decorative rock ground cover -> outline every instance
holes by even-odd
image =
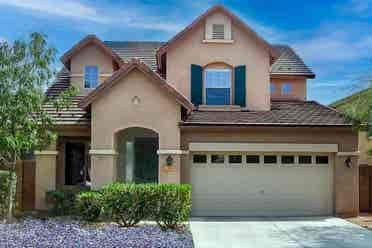
[[[147,248],[193,248],[192,234],[188,230],[181,233],[175,231],[161,231],[159,227],[155,225],[147,225],[129,228],[121,228],[113,224],[107,224],[100,226],[87,225],[75,220],[68,220],[60,218],[52,218],[44,220],[40,219],[29,218],[12,225],[0,224],[0,247],[12,248],[13,247],[36,247],[40,248],[53,247],[95,247],[99,248],[104,247]]]

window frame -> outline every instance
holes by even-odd
[[[219,153],[211,153],[210,156],[210,164],[213,165],[224,165],[226,162],[226,158],[225,154]],[[213,162],[213,156],[222,156],[223,158],[223,162]]]
[[[297,155],[285,154],[281,154],[280,156],[280,160],[279,160],[281,165],[284,166],[294,166],[298,163],[296,163],[296,159]],[[283,163],[283,157],[292,157],[293,159],[293,163]]]
[[[99,66],[97,65],[92,65],[88,64],[90,65],[84,65],[83,72],[83,79],[84,89],[95,89],[100,83],[100,75]],[[87,67],[93,67],[97,68],[97,85],[94,87],[91,86],[93,85],[89,85],[89,87],[86,87],[86,73],[87,73],[86,71]]]
[[[258,154],[244,154],[245,156],[245,164],[248,166],[257,166],[261,164],[262,164],[262,156]],[[258,157],[258,163],[248,163],[248,159],[247,158],[249,157]]]
[[[227,154],[227,164],[230,165],[234,165],[232,166],[239,165],[243,165],[244,163],[243,156],[245,155],[241,154]],[[233,156],[239,156],[240,158],[240,162],[238,163],[230,162],[230,157]]]
[[[229,106],[234,105],[234,88],[235,90],[234,83],[234,68],[226,64],[217,62],[216,65],[208,65],[203,68],[203,104],[207,106]],[[230,93],[229,100],[230,100],[229,104],[219,105],[215,105],[207,104],[207,90],[206,75],[208,70],[217,70],[215,71],[221,70],[230,71]],[[218,65],[221,64],[220,66],[215,66]]]
[[[314,165],[314,159],[313,157],[315,156],[311,155],[298,155],[298,165],[301,166],[310,166]],[[301,163],[300,161],[300,157],[310,157],[310,163]]]
[[[329,155],[315,155],[315,157],[313,163],[317,166],[328,166],[330,163],[330,159]],[[318,163],[318,157],[327,157],[327,163]]]
[[[280,165],[279,164],[279,158],[278,160],[279,155],[269,154],[265,154],[263,155],[263,159],[262,161],[263,165],[268,166]],[[273,163],[266,163],[265,161],[265,157],[275,157],[275,162]]]
[[[208,154],[204,153],[194,153],[196,154],[192,154],[192,159],[191,157],[192,163],[192,164],[197,165],[207,165],[208,163]],[[205,162],[195,162],[194,157],[197,156],[205,156]]]

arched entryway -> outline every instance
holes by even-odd
[[[117,165],[117,179],[119,182],[132,183],[158,183],[159,179],[158,157],[157,152],[159,148],[159,137],[158,133],[150,129],[139,127],[130,127],[132,128],[127,128],[116,133],[116,151],[118,152]]]

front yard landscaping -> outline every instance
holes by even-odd
[[[193,243],[192,236],[189,230],[178,231],[174,230],[170,230],[162,231],[156,224],[141,225],[134,227],[126,228],[122,228],[115,224],[99,224],[101,225],[88,224],[64,217],[60,218],[51,218],[41,219],[27,218],[15,224],[0,224],[0,247],[5,247],[9,248],[16,247],[36,247],[41,248],[48,247],[107,247],[156,248],[169,248],[173,247],[182,248],[193,248]]]

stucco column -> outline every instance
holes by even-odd
[[[181,183],[181,156],[185,156],[187,153],[187,151],[177,150],[158,150],[159,160],[159,183],[166,184],[177,184]],[[172,162],[171,165],[168,165],[167,160],[171,159]]]
[[[51,191],[56,189],[56,173],[57,159],[58,151],[56,151],[56,147],[54,143],[51,146],[47,148],[48,150],[39,151],[35,151],[35,158],[36,162],[35,173],[35,210],[46,210],[50,208],[46,202],[46,192]]]
[[[338,152],[335,157],[335,171],[334,175],[335,193],[335,211],[336,216],[345,217],[350,217],[357,216],[359,213],[359,168],[358,164],[359,154],[358,152]]]
[[[113,150],[90,150],[91,160],[91,177],[92,189],[95,190],[102,188],[105,185],[113,183],[117,181],[117,169],[116,165],[117,157],[117,152]]]

